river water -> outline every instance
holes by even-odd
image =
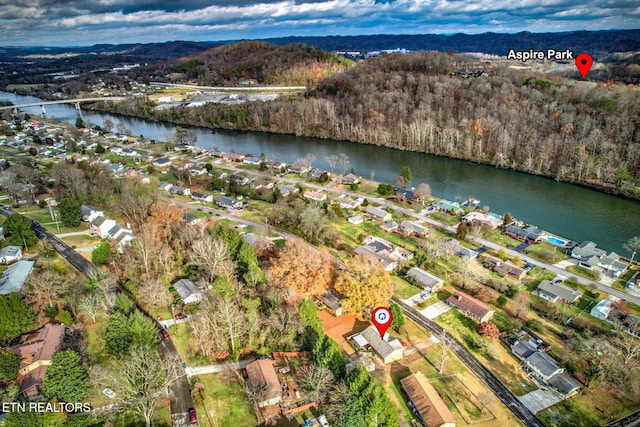
[[[402,166],[408,165],[413,173],[413,186],[425,181],[431,186],[434,196],[451,199],[473,197],[480,200],[494,212],[501,214],[509,212],[515,217],[563,237],[577,241],[593,240],[602,248],[627,256],[632,255],[621,247],[631,237],[640,235],[640,202],[623,199],[575,186],[518,172],[499,169],[489,166],[473,164],[463,161],[348,142],[254,132],[227,131],[193,128],[197,136],[197,145],[207,148],[217,147],[224,151],[234,149],[241,153],[263,154],[281,161],[291,163],[311,152],[316,158],[312,166],[329,169],[326,157],[332,154],[339,155],[343,153],[348,156],[350,165],[359,176],[393,184]],[[161,141],[165,141],[174,135],[173,125],[108,114],[81,111],[84,122],[102,126],[107,118],[116,124],[121,123],[134,134]],[[46,116],[74,124],[78,113],[72,105],[46,105]],[[16,104],[38,102],[37,98],[20,96],[0,91],[0,100],[5,99]],[[31,115],[41,115],[40,107],[23,109]],[[340,172],[342,168],[338,165],[335,171]]]

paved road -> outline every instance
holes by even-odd
[[[449,349],[501,400],[514,415],[528,427],[543,427],[544,425],[535,415],[531,413],[523,403],[519,401],[517,397],[494,375],[486,368],[458,341],[449,334],[450,343]],[[414,309],[399,299],[393,298],[392,300],[401,305],[406,316],[424,328],[437,337],[441,336],[443,329],[435,323],[425,318]]]

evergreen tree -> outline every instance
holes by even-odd
[[[80,225],[82,214],[80,206],[80,202],[76,200],[68,198],[62,198],[58,203],[58,210],[60,214],[60,218],[63,226],[68,227],[76,227]]]
[[[43,387],[43,394],[50,399],[55,397],[64,402],[80,402],[87,394],[90,388],[88,375],[85,367],[81,364],[80,357],[74,350],[67,350],[58,353],[51,359],[51,364],[47,369],[45,373]]]
[[[10,348],[0,349],[0,382],[5,381],[9,381],[15,379],[18,373],[20,365],[20,359]]]
[[[114,304],[114,311],[118,311],[128,317],[135,309],[135,304],[127,295],[123,293],[119,293],[116,297]]]
[[[9,340],[17,337],[24,332],[31,330],[34,326],[35,322],[35,315],[31,309],[26,305],[17,293],[10,293],[8,297],[0,297],[0,340]]]
[[[110,255],[110,246],[109,242],[104,241],[99,245],[92,251],[92,262],[97,265],[102,265],[106,263],[109,259]]]
[[[38,241],[37,237],[31,227],[31,220],[25,216],[16,213],[8,216],[4,224],[3,224],[8,243],[12,245],[20,246],[26,248],[33,246]]]
[[[159,340],[158,332],[152,320],[146,316],[139,310],[135,310],[128,318],[128,330],[132,345],[151,347],[155,347]]]
[[[390,325],[391,328],[397,331],[399,330],[399,328],[405,325],[406,321],[403,311],[399,304],[394,303],[390,305],[390,309],[392,316],[392,321]]]
[[[109,318],[107,323],[105,341],[106,339],[106,349],[111,353],[119,355],[123,355],[127,353],[132,343],[132,339],[128,325],[127,326],[128,318],[122,313],[116,310]]]

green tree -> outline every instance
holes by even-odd
[[[31,330],[35,323],[35,315],[31,309],[24,302],[17,293],[10,293],[8,297],[0,297],[0,340],[9,340],[17,337],[24,332]]]
[[[106,349],[111,353],[119,355],[125,355],[128,351],[132,343],[132,339],[128,325],[128,318],[123,313],[116,311],[109,317],[106,328],[106,334],[105,338],[106,342]]]
[[[76,128],[80,129],[85,127],[84,121],[83,121],[82,117],[77,117],[75,123]]]
[[[8,243],[12,245],[20,246],[26,248],[33,246],[38,240],[34,232],[31,228],[31,220],[25,216],[18,214],[10,214],[7,218],[4,224],[4,228]]]
[[[97,265],[102,265],[108,262],[110,257],[110,246],[109,242],[104,241],[99,245],[92,251],[92,262]]]
[[[68,198],[62,198],[58,203],[58,210],[60,214],[60,218],[63,226],[68,227],[76,227],[80,225],[82,214],[80,206],[80,202],[76,200]]]
[[[411,169],[407,166],[403,166],[401,169],[399,176],[396,178],[396,182],[399,187],[404,188],[410,185],[412,180],[412,174]]]
[[[98,154],[102,154],[106,152],[106,150],[104,146],[102,144],[98,143],[95,149],[95,153]]]
[[[131,344],[138,346],[154,347],[159,343],[159,338],[156,327],[152,320],[145,315],[140,310],[136,310],[128,317],[128,331],[131,338]]]
[[[43,392],[44,396],[50,399],[56,397],[61,401],[70,402],[80,402],[87,394],[89,390],[89,379],[87,371],[80,361],[80,356],[73,350],[66,350],[56,354],[51,360],[51,364],[47,369],[45,373],[43,385]]]
[[[20,365],[20,359],[10,348],[0,349],[0,382],[5,381],[9,381],[15,379],[18,373]]]
[[[126,316],[129,316],[135,309],[135,303],[126,295],[122,293],[119,293],[116,298],[114,305],[114,311],[120,312]]]
[[[28,426],[49,427],[67,426],[67,416],[65,412],[56,412],[50,411],[40,412],[36,412],[27,405],[26,411],[15,411],[7,413],[7,417],[4,421],[3,427],[23,427]]]
[[[390,195],[394,193],[394,188],[392,185],[388,184],[380,183],[377,189],[377,192],[382,195]]]
[[[383,425],[386,427],[395,427],[399,426],[399,421],[397,416],[397,412],[379,381],[373,378],[366,370],[364,366],[360,365],[353,369],[347,376],[346,381],[350,392],[351,398],[355,398],[360,411],[352,410],[355,414],[361,411],[364,419],[363,427]]]
[[[496,299],[497,306],[501,308],[505,306],[507,302],[507,298],[503,295],[501,295]]]
[[[403,311],[399,304],[395,303],[390,305],[390,309],[392,316],[392,321],[390,325],[391,328],[397,331],[403,326],[405,325],[406,321]]]

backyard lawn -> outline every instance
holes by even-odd
[[[196,389],[193,384],[198,383],[202,384],[202,393],[194,392],[195,407],[198,417],[199,426],[222,427],[252,427],[257,425],[257,420],[247,401],[241,384],[235,374],[229,373],[200,375],[191,379],[192,389]]]

